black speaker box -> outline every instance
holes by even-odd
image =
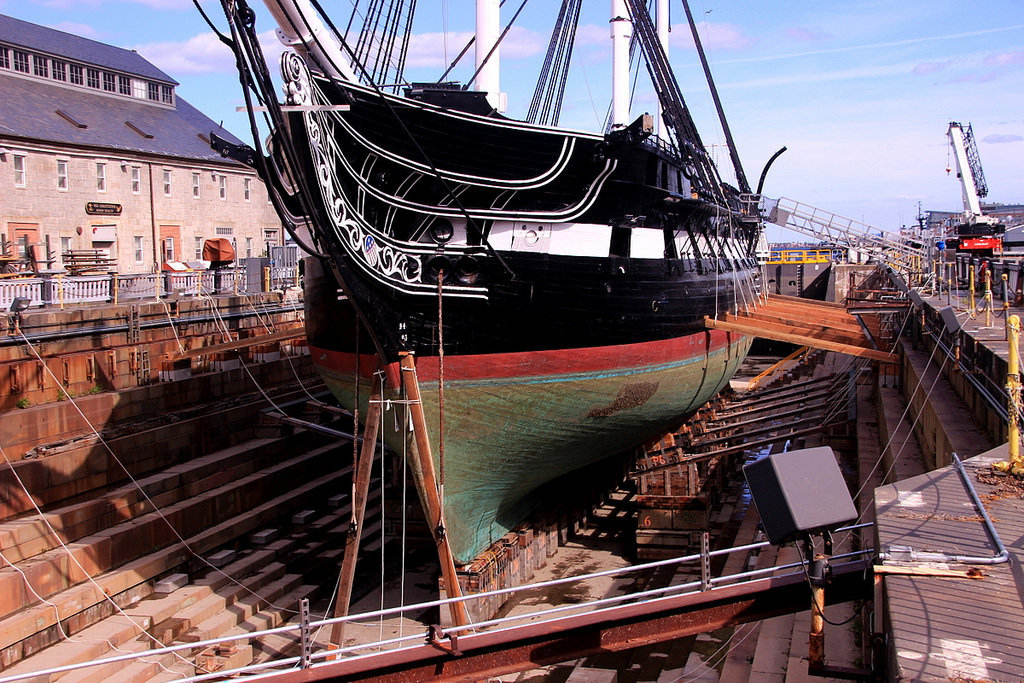
[[[743,470],[754,503],[769,541],[773,544],[780,545],[805,535],[836,528],[857,518],[857,513],[832,449],[828,447],[816,447],[765,456],[745,465]]]

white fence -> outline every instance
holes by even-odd
[[[255,293],[299,285],[299,265],[265,267],[260,263],[227,269],[187,272],[168,272],[148,274],[121,274],[72,276],[64,274],[47,274],[36,277],[0,279],[0,312],[10,311],[15,298],[29,299],[29,307],[61,306],[89,303],[136,301],[159,298],[165,296],[193,296]],[[262,273],[259,277],[246,276],[255,271]]]

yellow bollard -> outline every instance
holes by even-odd
[[[986,321],[985,326],[990,328],[992,325],[992,318],[993,298],[991,286],[991,269],[986,269],[984,278],[985,286]]]
[[[1018,416],[1021,406],[1021,385],[1019,372],[1020,362],[1019,350],[1020,320],[1019,316],[1013,315],[1007,319],[1007,330],[1009,339],[1008,348],[1008,363],[1006,387],[1008,398],[1008,425],[1007,429],[1008,447],[1008,460],[995,463],[992,467],[998,471],[1007,472],[1018,477],[1024,476],[1024,462],[1021,458]]]
[[[976,303],[975,298],[975,268],[973,264],[969,268],[969,311],[972,318],[975,314],[975,307]]]

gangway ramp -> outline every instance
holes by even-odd
[[[838,245],[845,248],[866,253],[876,261],[910,268],[926,255],[923,246],[915,243],[900,233],[888,232],[858,221],[784,197],[777,199],[762,197],[760,204],[761,215],[765,221],[822,241]]]
[[[858,317],[848,312],[844,306],[839,304],[779,295],[769,295],[765,305],[735,314],[721,314],[717,318],[705,317],[705,326],[709,329],[731,331],[771,340],[793,343],[894,364],[897,357],[888,351],[876,348]]]

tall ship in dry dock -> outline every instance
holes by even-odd
[[[416,2],[374,2],[345,16],[327,17],[315,0],[266,0],[281,39],[290,46],[281,59],[284,95],[278,95],[257,38],[257,13],[242,0],[222,0],[256,139],[270,133],[266,149],[239,148],[215,139],[215,147],[258,168],[286,225],[316,257],[306,271],[307,332],[314,360],[342,405],[366,411],[372,391],[400,399],[400,360],[413,354],[430,448],[441,481],[415,466],[413,472],[421,497],[439,496],[444,514],[435,530],[449,541],[456,563],[467,562],[529,514],[543,483],[632,446],[687,418],[725,385],[748,351],[749,337],[704,328],[703,317],[756,304],[759,286],[754,249],[761,227],[735,152],[737,188],[722,181],[692,122],[646,2],[619,0],[610,3],[615,98],[605,132],[591,133],[557,126],[581,0],[562,1],[527,121],[503,116],[497,79],[498,0],[480,0],[477,11],[475,90],[449,82],[405,84],[402,71]],[[630,44],[638,48],[660,101],[664,123],[654,136],[651,115],[628,118]],[[403,453],[417,445],[410,428],[382,430],[391,447]]]

